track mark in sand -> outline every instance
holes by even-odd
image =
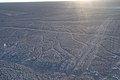
[[[56,35],[56,40],[57,46],[54,46],[54,49],[60,53],[65,53],[60,55],[63,55],[65,57],[67,55],[71,57],[76,57],[72,54],[71,54],[63,48],[62,47],[60,42],[57,36]],[[65,54],[66,54],[66,55],[65,56]]]
[[[69,35],[73,36],[74,39],[74,35],[78,34],[83,35],[94,34],[92,33],[86,33],[84,30],[83,33],[76,32],[72,32],[68,31],[69,32],[64,31],[60,31],[58,32],[54,30],[44,30],[38,29],[28,28],[24,28],[10,27],[2,27],[1,29],[0,27],[0,31],[6,29],[11,29],[18,30],[22,30],[35,31],[42,32],[55,33],[62,33],[71,34]],[[106,35],[112,37],[118,38],[120,37],[110,35]],[[99,33],[101,34],[96,34],[97,36],[101,36],[103,34]],[[84,43],[82,43],[86,45],[88,44]]]
[[[88,46],[88,44],[84,42],[79,41],[75,39],[73,34],[71,34],[72,39],[78,43],[79,43],[85,46]]]
[[[96,32],[94,36],[94,40],[91,41],[89,45],[89,46],[83,48],[81,53],[79,54],[82,54],[78,57],[77,62],[76,66],[77,65],[79,66],[83,69],[85,69],[85,67],[87,68],[91,63],[94,58],[94,56],[97,52],[100,44],[103,39],[104,39],[106,30],[108,26],[110,23],[111,21],[112,23],[112,18],[107,18],[104,22],[104,23],[100,25]],[[101,36],[98,36],[99,35]],[[86,66],[85,65],[86,63]]]
[[[23,28],[11,27],[4,27],[4,29],[12,29],[19,30],[23,30],[36,31],[46,32],[53,33],[65,33],[69,34],[73,34],[75,33],[68,32],[62,31],[64,32],[59,32],[51,30],[43,30],[39,29],[27,28]]]

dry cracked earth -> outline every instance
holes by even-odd
[[[93,7],[93,5],[87,5],[90,7],[85,7],[84,4],[77,3],[71,2],[54,2],[50,3],[46,2],[47,3],[1,3],[0,6],[0,80],[120,80],[120,9],[118,8],[99,7]]]

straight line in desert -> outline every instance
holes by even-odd
[[[96,34],[94,35],[94,40],[92,40],[92,42],[90,42],[89,46],[87,46],[87,50],[85,51],[85,47],[82,49],[82,52],[80,53],[81,55],[78,58],[76,66],[79,63],[81,67],[84,65],[86,57],[89,56],[90,59],[89,62],[87,64],[89,66],[91,64],[91,62],[93,60],[95,54],[97,53],[98,50],[98,47],[105,36],[105,32],[108,26],[112,22],[112,18],[108,18],[104,21],[104,23],[99,26],[99,28],[97,29]],[[97,36],[101,34],[101,36]],[[96,51],[94,52],[94,51]],[[101,33],[102,33],[102,34]]]

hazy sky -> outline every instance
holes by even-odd
[[[52,1],[93,1],[91,0],[0,0],[0,2],[34,2],[38,1],[39,2]]]
[[[33,2],[37,1],[41,2],[50,1],[74,1],[72,0],[0,0],[0,2]]]
[[[98,1],[103,1],[101,2],[108,1],[112,1],[113,2],[120,1],[120,0],[0,0],[0,3],[11,2],[43,2],[50,1],[48,2],[53,1],[81,1],[85,2]]]

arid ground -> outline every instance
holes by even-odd
[[[97,2],[91,3],[69,2],[45,2],[39,3],[0,3],[0,80],[120,80],[120,10],[119,3],[115,3],[111,2],[109,3],[105,2],[104,4]]]

